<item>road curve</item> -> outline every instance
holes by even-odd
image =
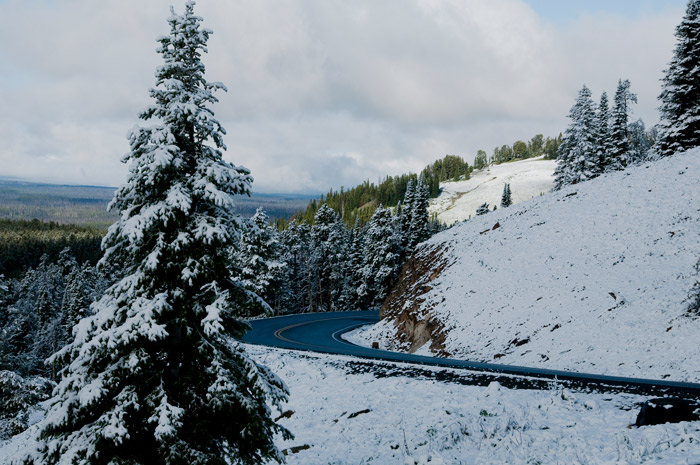
[[[674,395],[700,397],[700,384],[602,375],[527,367],[431,357],[373,349],[355,345],[340,338],[341,334],[361,326],[379,322],[378,311],[355,311],[350,312],[305,313],[253,320],[249,321],[251,328],[243,337],[243,341],[247,343],[282,348],[352,356],[371,359],[455,368],[495,375],[506,375],[527,379],[565,382],[576,388],[606,391],[618,391],[654,395]],[[525,382],[522,387],[532,384],[538,384]]]

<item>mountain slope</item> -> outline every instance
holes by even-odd
[[[686,298],[698,275],[695,266],[700,256],[700,149],[615,173],[479,217],[449,229],[423,244],[403,270],[403,284],[390,295],[382,309],[382,321],[355,338],[378,342],[382,348],[435,353],[465,359],[619,375],[700,381],[700,318],[688,316]]]
[[[553,174],[556,164],[556,160],[547,160],[539,157],[530,159],[489,166],[482,170],[473,172],[469,181],[444,182],[440,183],[441,193],[437,198],[430,200],[429,213],[436,214],[439,220],[449,225],[475,215],[476,210],[482,203],[488,203],[492,210],[494,205],[499,207],[504,184],[510,182],[513,203],[518,203],[547,192],[553,187]]]

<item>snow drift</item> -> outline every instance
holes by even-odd
[[[385,300],[380,323],[353,336],[355,341],[378,342],[383,349],[408,350],[457,358],[618,375],[700,382],[700,316],[687,313],[689,292],[698,278],[697,264],[700,257],[700,148],[678,155],[606,175],[461,223],[423,243],[403,270],[403,284]]]

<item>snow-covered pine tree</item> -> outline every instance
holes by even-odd
[[[484,203],[478,207],[476,211],[476,215],[479,216],[486,214],[490,212],[488,203]]]
[[[408,179],[403,201],[401,202],[398,209],[401,226],[402,236],[402,248],[405,255],[409,255],[412,251],[410,245],[412,241],[410,232],[411,230],[413,211],[414,198],[416,194],[416,185],[414,179]]]
[[[609,103],[607,92],[603,92],[601,95],[600,102],[598,106],[597,128],[597,141],[599,170],[603,172],[607,171],[608,167],[611,163],[610,154],[612,151],[612,144],[610,132],[610,119],[611,119]]]
[[[286,313],[298,313],[311,310],[313,301],[312,271],[310,237],[310,227],[307,223],[298,224],[293,219],[289,224],[287,229],[280,234],[280,241],[283,252],[282,260],[286,265],[282,289],[282,307]]]
[[[341,277],[342,287],[342,294],[340,300],[340,307],[349,310],[357,310],[365,308],[365,303],[359,293],[359,289],[358,285],[361,281],[361,270],[364,258],[365,228],[360,227],[359,218],[356,219],[354,227],[347,232],[347,244],[345,248],[344,265],[344,270]]]
[[[312,261],[314,280],[314,292],[317,297],[316,306],[316,311],[332,311],[335,297],[343,290],[339,288],[339,268],[342,262],[337,259],[342,255],[341,248],[343,243],[339,233],[343,227],[338,214],[324,202],[314,216],[314,224],[311,229]]]
[[[555,178],[553,190],[557,190],[568,184],[573,184],[593,178],[600,174],[600,166],[598,160],[598,148],[596,139],[597,129],[597,124],[595,112],[595,104],[591,97],[591,91],[584,85],[570,111],[569,117],[572,121],[565,132],[563,142],[559,149],[559,154],[557,158],[558,164],[554,174]]]
[[[242,219],[233,212],[234,196],[249,192],[251,180],[248,170],[223,161],[223,130],[208,106],[217,101],[212,92],[225,87],[219,83],[207,83],[200,58],[211,32],[200,27],[201,19],[193,14],[194,2],[186,2],[184,14],[169,16],[170,34],[158,39],[164,64],[156,70],[156,87],[149,92],[155,102],[140,118],[158,120],[147,127],[134,127],[128,135],[131,150],[123,159],[130,164],[127,182],[117,192],[109,208],[122,212],[119,220],[111,226],[103,242],[102,266],[121,266],[123,277],[92,306],[95,314],[84,319],[74,329],[74,340],[52,358],[66,362],[62,380],[56,388],[40,435],[39,450],[24,461],[36,464],[189,464],[193,465],[258,464],[268,459],[283,461],[283,457],[272,441],[274,433],[290,434],[272,420],[268,400],[275,404],[286,397],[285,384],[265,367],[252,360],[232,337],[240,337],[247,327],[238,317],[246,312],[240,306],[253,296],[231,275],[229,249],[238,245]]]
[[[659,128],[659,136],[654,149],[662,156],[670,156],[677,152],[700,146],[700,65],[700,0],[690,0],[683,19],[676,29],[675,34],[677,41],[672,60],[664,73],[660,105],[661,121]]]
[[[407,252],[412,253],[417,245],[430,237],[429,218],[428,212],[429,196],[427,186],[421,177],[416,184],[412,200],[410,204],[410,221],[408,229]]]
[[[510,206],[512,205],[512,201],[510,185],[509,183],[505,183],[504,186],[501,199],[501,208],[505,208]]]
[[[240,249],[234,254],[234,261],[239,270],[239,279],[243,285],[255,295],[263,300],[255,299],[248,308],[252,315],[256,315],[273,312],[273,307],[278,308],[276,300],[281,284],[281,279],[285,266],[280,260],[281,251],[276,231],[269,226],[269,218],[260,206],[244,228],[241,234]]]
[[[611,128],[610,132],[611,148],[609,152],[609,162],[607,166],[608,170],[619,170],[623,169],[631,162],[629,133],[628,131],[629,119],[632,113],[631,103],[637,103],[637,96],[630,91],[630,80],[619,80],[617,89],[615,94]]]
[[[380,205],[370,219],[365,233],[364,258],[360,273],[361,279],[358,292],[365,300],[370,307],[378,307],[383,301],[397,276],[400,256],[400,237],[397,236],[391,211]]]
[[[629,159],[631,163],[639,163],[648,158],[648,155],[651,148],[651,141],[649,136],[647,133],[645,125],[642,119],[638,119],[628,125],[629,155]]]

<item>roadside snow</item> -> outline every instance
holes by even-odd
[[[636,419],[639,404],[647,398],[625,394],[596,394],[576,392],[557,386],[548,391],[512,390],[495,383],[482,387],[435,381],[432,377],[439,372],[449,371],[467,377],[467,372],[434,367],[421,367],[417,378],[412,365],[381,362],[374,367],[365,360],[252,346],[247,346],[247,351],[257,360],[267,365],[286,382],[291,392],[289,402],[283,407],[286,413],[278,421],[294,433],[294,440],[275,439],[278,447],[286,453],[288,465],[355,465],[372,463],[386,465],[520,464],[551,463],[582,464],[690,464],[700,462],[700,421],[635,428],[628,428]],[[33,446],[31,430],[0,444],[0,463],[4,465],[19,457],[19,452]]]
[[[446,328],[445,350],[455,358],[617,375],[700,382],[700,318],[686,314],[688,292],[698,278],[695,266],[700,257],[700,148],[685,153],[601,177],[462,223],[432,238],[428,243],[446,248],[452,262],[421,297],[421,313],[437,320]],[[394,321],[383,320],[374,326],[356,333],[351,341],[367,345],[376,340],[382,349],[401,350],[395,341]]]
[[[621,465],[642,463],[669,464],[697,463],[700,459],[700,421],[628,429],[639,413],[636,404],[647,399],[633,395],[587,394],[554,387],[551,391],[511,390],[494,383],[486,387],[468,386],[403,375],[402,370],[410,371],[411,365],[380,363],[384,374],[358,373],[353,364],[357,359],[248,346],[250,352],[284,379],[292,393],[285,410],[295,412],[279,422],[296,434],[294,440],[277,442],[279,448],[287,451],[287,465],[353,465],[374,463],[385,465],[517,464],[554,463],[578,464],[605,463]],[[430,372],[455,370],[420,367]]]
[[[437,218],[444,223],[449,225],[475,216],[476,209],[483,203],[488,203],[492,211],[494,205],[500,207],[501,197],[505,183],[510,183],[513,203],[518,203],[540,195],[549,192],[553,185],[553,173],[556,166],[556,160],[546,160],[541,157],[506,163],[498,165],[491,165],[483,170],[474,172],[468,181],[444,182],[440,184],[442,190],[440,196],[431,200],[428,210],[429,214],[438,214]]]

